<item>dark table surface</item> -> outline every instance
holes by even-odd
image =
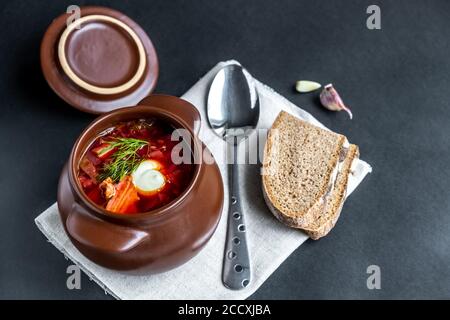
[[[68,261],[47,241],[34,224],[35,217],[55,201],[58,176],[76,137],[93,118],[68,106],[53,93],[42,76],[39,61],[40,40],[52,19],[65,11],[68,5],[100,4],[120,10],[134,19],[148,32],[158,51],[161,70],[156,92],[181,95],[218,61],[233,58],[239,60],[257,78],[312,114],[330,128],[343,133],[360,146],[362,157],[373,165],[374,170],[346,202],[340,221],[328,237],[316,242],[309,240],[291,255],[251,298],[257,299],[338,298],[450,298],[450,108],[449,104],[450,86],[450,1],[376,1],[381,9],[382,30],[368,30],[366,8],[375,1],[239,1],[170,1],[1,1],[0,6],[0,169],[0,298],[23,298],[104,299],[109,297],[83,274],[81,290],[67,290],[66,283]],[[333,82],[353,111],[355,120],[349,121],[345,113],[330,113],[319,106],[315,94],[301,95],[294,92],[293,85],[297,79],[311,79],[322,83]],[[368,265],[378,265],[381,270],[381,290],[369,290],[366,285]]]

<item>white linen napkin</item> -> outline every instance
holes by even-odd
[[[230,290],[224,287],[221,280],[222,264],[225,240],[228,203],[227,168],[223,161],[225,154],[224,142],[211,132],[206,116],[206,99],[210,83],[219,69],[225,65],[239,62],[233,60],[219,63],[181,97],[190,102],[199,109],[202,119],[200,137],[213,154],[220,166],[225,186],[225,194],[223,214],[216,232],[202,251],[195,257],[184,265],[163,274],[142,276],[134,276],[103,268],[84,257],[72,244],[65,233],[59,217],[57,205],[52,205],[35,219],[37,226],[54,246],[75,263],[93,280],[114,297],[120,299],[245,299],[258,289],[262,284],[294,250],[298,248],[308,237],[300,231],[286,227],[277,221],[268,210],[262,198],[260,169],[259,165],[246,165],[239,168],[245,172],[240,174],[243,209],[246,215],[247,233],[252,271],[252,280],[248,287],[239,291]],[[325,127],[308,113],[296,106],[264,84],[255,80],[260,102],[261,111],[258,128],[269,128],[280,111],[284,110],[320,127]],[[371,170],[371,166],[362,160],[355,160],[352,166],[353,173],[349,179],[347,194],[350,195]],[[345,205],[343,210],[345,215]]]

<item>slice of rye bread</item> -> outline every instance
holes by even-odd
[[[270,129],[264,151],[263,168],[263,190],[276,216],[285,223],[300,228],[310,226],[313,222],[315,207],[320,206],[320,201],[327,192],[332,177],[332,173],[338,162],[340,153],[345,141],[344,136],[319,128],[297,118],[286,112],[280,112]]]
[[[280,112],[269,133],[264,152],[263,169],[263,192],[266,202],[273,213],[278,219],[289,226],[306,230],[312,238],[318,238],[326,234],[334,225],[339,215],[339,210],[333,208],[342,206],[350,166],[357,152],[357,146],[344,147],[347,139],[342,135],[322,129],[303,121],[285,112]],[[342,155],[342,150],[348,151]],[[341,154],[342,160],[338,161]]]

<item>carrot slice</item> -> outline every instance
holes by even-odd
[[[138,193],[133,184],[130,176],[126,176],[119,183],[116,188],[115,194],[108,202],[106,206],[107,210],[117,213],[130,213],[134,212],[136,208],[136,204],[139,199]]]

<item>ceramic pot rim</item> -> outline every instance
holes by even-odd
[[[84,154],[88,145],[87,143],[81,143],[97,124],[104,122],[118,114],[131,114],[149,110],[149,116],[153,114],[157,116],[161,115],[170,119],[170,121],[177,123],[184,129],[187,129],[193,142],[193,149],[194,157],[201,157],[202,148],[202,144],[191,128],[187,125],[185,121],[175,114],[156,107],[149,106],[137,105],[118,109],[105,114],[99,117],[92,122],[85,128],[76,141],[70,155],[69,162],[69,181],[73,190],[81,201],[87,208],[101,218],[112,219],[130,223],[144,221],[149,222],[171,217],[171,211],[175,212],[174,208],[184,201],[196,184],[199,179],[202,163],[194,164],[195,168],[193,176],[189,184],[183,192],[176,198],[167,204],[159,208],[145,212],[133,214],[119,214],[108,211],[89,200],[83,191],[76,178],[77,174],[77,169],[78,163],[76,163],[75,154]],[[111,127],[115,123],[110,123]]]

